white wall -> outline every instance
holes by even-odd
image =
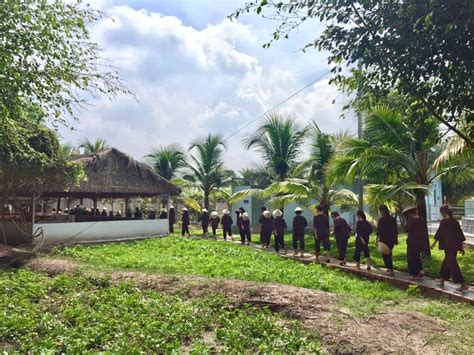
[[[71,223],[49,223],[35,224],[35,229],[39,227],[43,228],[44,238],[44,244],[59,244],[66,243],[66,244],[99,242],[135,239],[145,237],[169,235],[168,219],[153,219],[151,220],[134,220],[112,221],[81,222]],[[34,243],[39,243],[38,237],[34,241]]]

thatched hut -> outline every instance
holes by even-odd
[[[78,186],[67,189],[58,188],[57,190],[43,191],[39,194],[33,193],[33,206],[37,198],[46,199],[57,198],[59,207],[62,200],[89,199],[93,201],[93,207],[96,207],[98,199],[124,199],[126,207],[130,198],[141,197],[159,197],[162,202],[168,201],[170,196],[178,195],[181,190],[155,172],[151,167],[134,159],[128,155],[114,148],[108,148],[96,153],[79,155],[73,160],[83,165],[87,179]],[[169,233],[168,219],[141,219],[114,216],[105,218],[103,216],[63,215],[58,219],[41,221],[35,217],[35,208],[33,207],[33,217],[29,226],[29,234],[43,235],[43,241],[47,244],[62,243],[92,242],[133,239],[144,237],[165,235]],[[7,228],[13,233],[12,227],[3,222],[3,229]],[[20,231],[19,235],[24,239],[25,231]],[[14,236],[8,236],[10,241],[18,238]],[[32,243],[37,243],[41,238],[35,238]]]

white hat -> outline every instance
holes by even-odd
[[[161,212],[166,212],[167,211],[166,208],[161,208]]]
[[[249,216],[247,212],[245,212],[241,214],[242,219],[246,221],[249,220]]]
[[[205,208],[202,209],[203,214],[205,212],[206,213],[209,211]]]
[[[263,216],[268,219],[272,217],[272,215],[270,211],[266,210],[263,212]]]
[[[224,215],[225,213],[226,215],[231,213],[230,212],[228,209],[225,209],[222,211]]]
[[[377,246],[380,253],[384,255],[389,255],[391,251],[389,247],[384,243],[379,241]]]
[[[107,210],[107,208],[105,207],[103,207],[103,210]]]
[[[188,210],[185,206],[184,208],[183,206],[182,211],[188,211]]]
[[[300,207],[296,207],[294,211],[295,212],[299,212],[303,211]]]
[[[280,217],[282,216],[282,212],[278,209],[273,211],[273,216],[276,217]]]
[[[212,211],[210,215],[210,216],[212,219],[216,219],[218,216],[218,215],[217,211]]]
[[[410,206],[412,207],[408,207],[403,210],[402,214],[404,214],[411,211],[416,210],[417,210],[417,207],[415,206]]]
[[[174,209],[174,206],[170,205],[172,206],[169,206],[169,209]]]

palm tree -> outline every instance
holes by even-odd
[[[186,161],[185,154],[182,148],[177,144],[171,144],[166,146],[162,146],[153,149],[151,153],[146,156],[157,173],[166,179],[170,180],[175,177],[177,172],[181,169],[186,166]]]
[[[66,143],[61,145],[61,150],[63,154],[67,157],[71,157],[77,155],[81,154],[80,153],[79,147],[74,146],[68,143]]]
[[[79,148],[83,148],[85,154],[89,154],[98,152],[105,149],[109,148],[107,141],[103,138],[98,138],[93,142],[92,143],[89,139],[85,138],[79,146]]]
[[[263,159],[266,163],[258,170],[266,183],[272,183],[267,187],[253,188],[240,191],[230,197],[229,202],[234,202],[248,196],[254,196],[260,199],[266,199],[272,196],[274,197],[282,195],[286,193],[278,190],[279,183],[281,183],[291,176],[294,169],[298,166],[297,159],[301,152],[308,130],[308,128],[299,128],[292,117],[286,117],[276,113],[267,114],[266,121],[255,132],[244,140],[245,145],[247,149],[256,148],[261,154]],[[271,203],[277,201],[273,199],[269,202],[283,210],[285,201],[284,199],[280,199],[279,204]]]
[[[352,138],[345,142],[343,151],[334,158],[330,165],[331,175],[345,181],[352,181],[360,173],[365,180],[372,184],[368,187],[375,191],[380,199],[398,194],[410,194],[414,197],[420,216],[426,220],[426,203],[425,198],[427,190],[434,180],[450,171],[459,170],[462,166],[440,166],[436,168],[435,163],[442,153],[439,129],[435,122],[408,119],[395,109],[382,105],[373,107],[365,118],[364,140]]]
[[[184,175],[183,178],[191,182],[196,186],[200,188],[204,196],[204,204],[205,208],[209,209],[209,198],[211,193],[223,186],[230,181],[228,170],[224,169],[222,158],[223,153],[226,148],[225,142],[221,136],[210,134],[203,139],[199,139],[191,143],[189,150],[190,152],[195,151],[196,155],[190,153],[190,161],[187,165],[190,171],[189,174]]]
[[[239,172],[239,177],[235,178],[235,182],[242,185],[249,186],[262,189],[268,186],[272,183],[272,177],[269,173],[265,168],[265,166],[259,166],[253,163],[252,167],[248,168],[241,169]]]

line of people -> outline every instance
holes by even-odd
[[[451,277],[455,283],[461,283],[460,291],[466,290],[468,286],[464,279],[456,259],[458,251],[464,254],[464,244],[465,238],[458,222],[454,219],[451,210],[445,204],[440,210],[443,217],[432,245],[430,246],[426,222],[418,215],[416,207],[406,208],[403,212],[406,222],[403,229],[407,232],[407,257],[408,271],[413,281],[423,278],[422,254],[425,254],[438,243],[440,248],[446,253],[442,264],[440,286]],[[333,222],[333,231],[340,265],[346,265],[348,240],[353,232],[355,235],[355,251],[352,259],[356,262],[356,268],[360,269],[361,255],[364,254],[367,270],[371,271],[372,263],[369,246],[370,237],[374,230],[363,210],[356,212],[357,220],[354,232],[346,221],[337,211],[330,212]],[[388,275],[394,275],[393,258],[393,249],[398,243],[398,229],[396,220],[385,205],[381,205],[378,209],[380,216],[377,223],[375,243],[382,256]],[[278,209],[272,212],[263,207],[259,220],[260,226],[260,241],[263,248],[269,248],[273,234],[275,238],[274,248],[278,254],[282,249],[287,254],[284,236],[288,228],[282,212]],[[330,237],[330,223],[328,213],[324,206],[318,205],[317,213],[313,218],[316,262],[320,261],[321,246],[324,251],[325,261],[329,263],[331,246]],[[203,235],[207,238],[210,225],[213,237],[217,239],[217,231],[221,223],[224,241],[229,237],[233,240],[232,231],[233,220],[229,210],[225,209],[221,219],[216,211],[209,212],[204,208],[198,220],[201,224]],[[294,255],[304,257],[305,243],[305,231],[308,225],[306,218],[302,214],[303,209],[296,207],[292,225],[292,246]],[[236,223],[242,244],[248,244],[252,242],[250,217],[244,208],[240,207],[236,212]],[[182,228],[182,235],[190,235],[189,230],[190,219],[188,209],[183,207]]]

